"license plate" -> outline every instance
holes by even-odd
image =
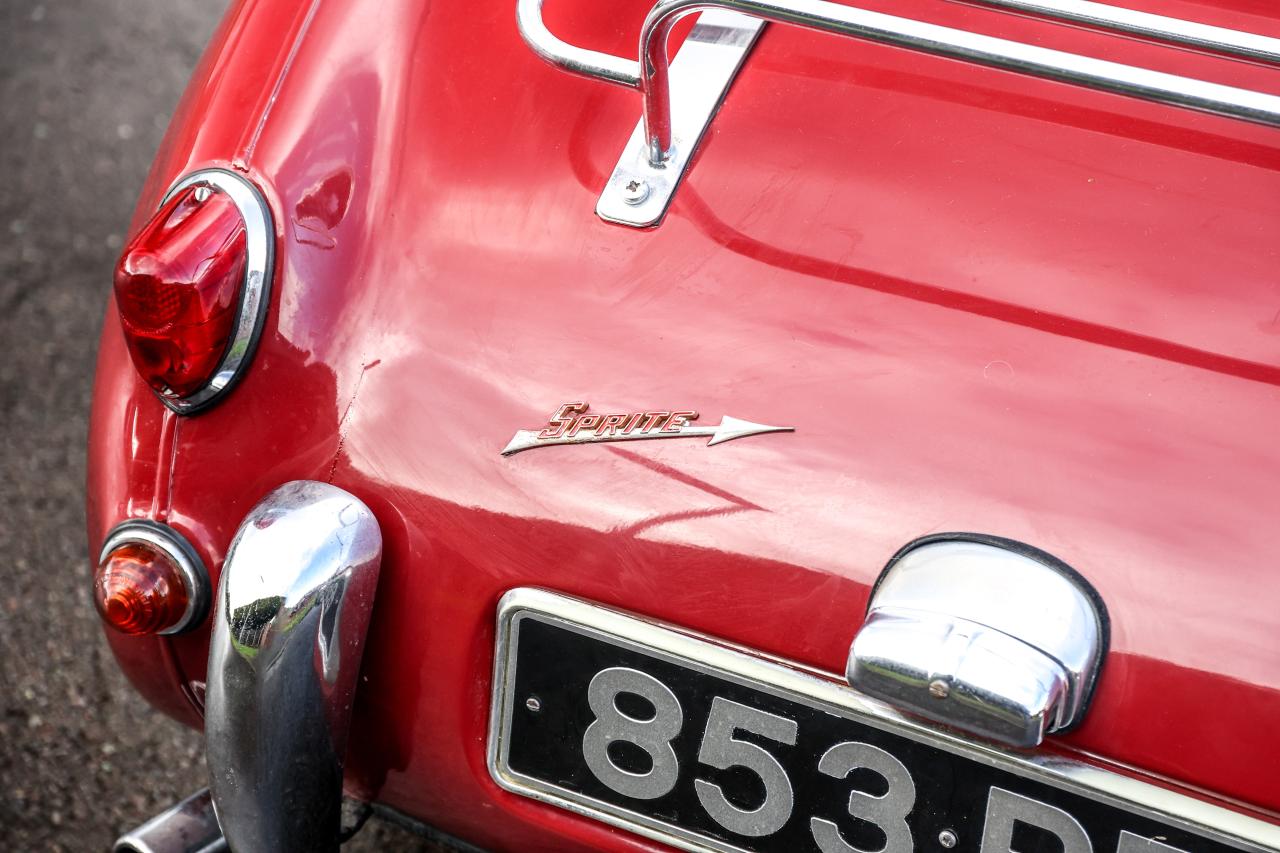
[[[929,728],[865,699],[829,677],[554,593],[521,588],[506,595],[500,607],[488,759],[492,775],[501,786],[687,850],[820,852],[825,853],[949,853],[1163,853],[1280,850],[1280,827],[1133,779],[1061,758],[1017,754]]]

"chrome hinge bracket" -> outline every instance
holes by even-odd
[[[661,165],[656,167],[650,161],[643,118],[636,126],[598,200],[596,211],[603,220],[635,227],[654,226],[662,220],[677,188],[705,132],[763,27],[764,20],[733,12],[710,10],[701,14],[670,66],[672,147]]]

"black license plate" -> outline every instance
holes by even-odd
[[[536,590],[517,590],[505,597],[500,618],[490,750],[490,770],[501,785],[686,849],[851,853],[934,851],[941,853],[1164,853],[1270,849],[1276,827],[1128,778],[1065,761],[1028,758],[945,734],[895,716],[828,679],[572,599]]]

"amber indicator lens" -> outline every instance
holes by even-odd
[[[227,194],[207,186],[191,186],[178,193],[163,206],[126,247],[115,269],[114,284],[116,301],[130,355],[141,376],[157,393],[185,398],[201,388],[214,376],[233,333],[246,263],[246,232],[240,212]]]
[[[189,596],[179,568],[169,557],[154,547],[143,543],[127,543],[111,551],[96,569],[94,583],[94,603],[105,622],[111,627],[125,634],[138,635],[159,633],[175,626],[182,620],[188,606]]]

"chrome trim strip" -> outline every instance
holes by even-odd
[[[382,549],[380,528],[370,510],[354,496],[330,484],[297,480],[275,489],[246,516],[229,548],[219,585],[209,657],[205,726],[210,788],[223,831],[234,850],[285,853],[337,853],[341,823],[343,764],[364,642],[376,592]]]
[[[1196,48],[1204,48],[1235,57],[1280,62],[1280,39],[1266,36],[1083,0],[959,0],[964,3],[1030,13],[1062,21],[1082,24],[1116,33],[1124,33]]]
[[[170,396],[157,392],[157,397],[170,409],[178,414],[191,415],[212,405],[231,389],[252,357],[260,336],[270,298],[274,262],[275,236],[270,210],[261,192],[244,177],[223,169],[205,169],[190,174],[176,182],[165,195],[161,206],[182,190],[194,185],[206,185],[226,193],[237,208],[244,222],[246,233],[246,267],[235,330],[216,372],[206,385],[187,397]]]
[[[100,552],[99,563],[103,561],[111,551],[127,543],[147,544],[164,552],[175,564],[181,573],[188,598],[187,606],[182,617],[173,627],[157,633],[164,635],[178,634],[199,626],[207,615],[211,597],[211,586],[208,572],[194,547],[178,532],[165,524],[145,519],[129,519],[117,525],[109,532]]]
[[[672,834],[675,830],[636,813],[621,814],[617,807],[585,797],[569,800],[565,792],[511,770],[506,763],[509,710],[516,704],[511,694],[517,645],[514,629],[522,614],[538,614],[571,629],[758,689],[823,709],[1022,776],[1145,815],[1251,853],[1273,853],[1280,848],[1280,827],[1155,785],[1061,757],[1017,753],[929,727],[849,689],[837,677],[673,628],[554,592],[532,588],[515,588],[504,595],[498,605],[491,707],[487,747],[487,766],[492,777],[500,787],[692,852],[718,849],[702,836]]]

